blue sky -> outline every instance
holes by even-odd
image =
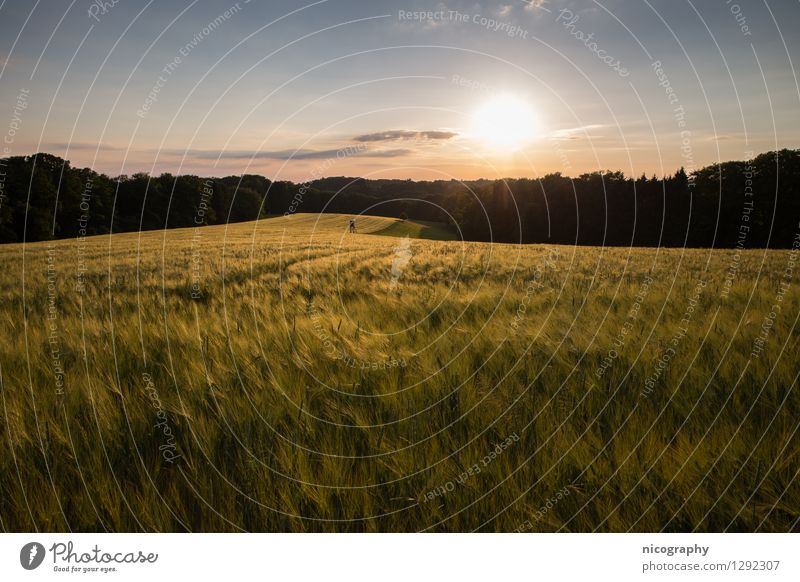
[[[300,181],[319,174],[422,178],[534,176],[556,171],[571,175],[598,169],[619,169],[629,174],[662,173],[782,147],[798,148],[800,97],[792,64],[800,65],[800,4],[796,0],[740,1],[637,0],[596,2],[547,1],[535,6],[526,2],[320,1],[314,2],[146,1],[120,0],[103,8],[89,0],[38,1],[7,0],[0,5],[1,132],[7,134],[21,90],[29,91],[9,150],[12,156],[46,150],[112,175],[164,171],[217,175],[247,172]],[[515,140],[495,140],[486,125],[515,136]],[[417,18],[407,14],[421,11],[434,13]]]

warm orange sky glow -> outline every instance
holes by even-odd
[[[703,20],[681,14],[689,9],[662,0],[651,5],[611,2],[602,10],[557,1],[530,3],[499,2],[431,4],[416,1],[404,6],[385,1],[369,4],[330,0],[303,7],[287,2],[261,3],[216,1],[193,5],[154,4],[145,17],[124,2],[95,17],[80,11],[63,15],[37,8],[35,18],[27,19],[30,6],[13,2],[3,8],[3,28],[25,32],[16,44],[8,34],[0,44],[3,107],[10,113],[23,94],[25,106],[6,156],[47,151],[112,175],[144,171],[221,175],[245,172],[298,181],[325,175],[377,175],[400,178],[449,177],[458,178],[540,176],[553,171],[571,175],[610,168],[631,175],[670,174],[680,166],[690,169],[721,160],[747,158],[751,153],[796,146],[800,139],[799,90],[788,61],[800,62],[795,42],[781,40],[767,11],[754,11],[745,32],[724,8],[698,5]],[[796,12],[774,7],[776,20],[791,27]]]

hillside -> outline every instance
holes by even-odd
[[[403,220],[397,219],[389,226],[384,229],[371,233],[376,235],[400,237],[408,237],[417,239],[434,240],[448,240],[446,241],[458,240],[458,236],[453,229],[442,223],[426,221]]]
[[[586,246],[725,248],[791,248],[800,218],[800,150],[783,150],[755,155],[751,160],[720,162],[689,172],[677,167],[665,176],[626,176],[623,172],[602,170],[570,177],[556,172],[535,178],[427,181],[326,177],[299,184],[251,174],[221,177],[162,174],[154,177],[143,173],[112,178],[87,168],[75,168],[66,160],[45,153],[0,159],[4,179],[0,183],[0,243],[72,238],[84,233],[132,232],[245,222],[273,215],[319,213],[405,217],[421,227],[409,236],[438,239],[454,238],[429,223],[438,223],[462,241],[538,244],[574,244]]]
[[[0,246],[2,302],[0,306],[2,423],[7,445],[0,462],[3,529],[150,531],[659,531],[789,531],[800,515],[800,481],[796,480],[800,406],[796,397],[799,299],[794,278],[797,251],[641,249],[471,243],[412,239],[416,226],[381,217],[358,217],[359,234],[347,234],[347,215],[299,215],[235,224]]]

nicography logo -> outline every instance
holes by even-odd
[[[46,552],[44,546],[37,542],[30,542],[23,546],[20,552],[20,562],[23,568],[27,570],[33,570],[40,566],[45,558]]]

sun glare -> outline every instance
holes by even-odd
[[[472,121],[475,138],[488,148],[500,151],[515,151],[534,139],[538,135],[539,127],[538,120],[533,110],[524,100],[508,95],[503,95],[495,98],[484,104],[474,112]]]

